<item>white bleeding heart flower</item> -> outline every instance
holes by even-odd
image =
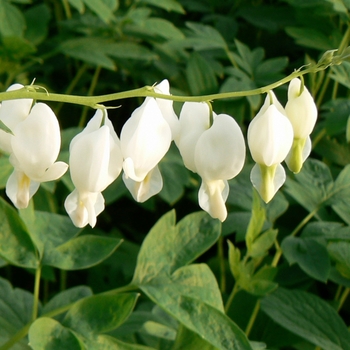
[[[241,129],[231,116],[224,114],[217,115],[213,112],[213,122],[210,127],[210,111],[207,103],[186,102],[181,110],[180,119],[180,130],[179,137],[176,143],[183,158],[186,167],[195,172],[202,178],[202,183],[198,193],[199,204],[202,209],[206,211],[214,218],[224,221],[227,216],[227,210],[225,204],[229,192],[229,188],[227,180],[234,178],[242,169],[245,159],[245,144],[243,135]]]
[[[61,141],[59,124],[55,115],[49,106],[43,103],[35,104],[26,118],[18,123],[13,129],[13,134],[10,138],[11,144],[10,162],[14,166],[14,170],[7,181],[6,192],[8,196],[17,208],[26,208],[31,198],[39,188],[41,182],[52,181],[58,179],[66,172],[68,165],[63,162],[56,162],[60,149]]]
[[[123,167],[124,172],[123,179],[127,187],[136,201],[143,202],[161,190],[163,185],[162,179],[157,165],[169,149],[172,139],[172,132],[168,123],[165,119],[157,102],[154,98],[146,98],[142,105],[135,110],[123,126],[121,133],[121,149],[124,160]]]
[[[253,159],[256,163],[251,172],[251,181],[260,194],[262,198],[266,203],[270,201],[285,181],[286,177],[284,169],[280,164],[286,157],[292,146],[293,140],[293,128],[284,111],[273,92],[269,92],[262,107],[255,118],[251,122],[248,128],[248,144]]]
[[[112,124],[108,118],[106,110],[97,110],[94,116],[87,125],[84,130],[73,138],[70,145],[70,156],[69,160],[71,179],[76,189],[66,198],[65,205],[66,210],[73,222],[78,227],[85,227],[88,223],[92,227],[96,226],[97,217],[104,209],[104,199],[101,192],[117,178],[121,171],[123,162],[120,147],[120,142],[118,137],[115,132]]]
[[[293,127],[294,135],[293,145],[287,158],[286,157],[286,162],[290,170],[297,174],[300,171],[304,162],[311,152],[311,142],[310,135],[315,125],[317,118],[317,107],[311,94],[297,77],[290,82],[288,90],[288,100],[285,107],[286,113]]]
[[[28,115],[30,111],[33,101],[32,99],[18,99],[12,100],[3,101],[0,107],[0,120],[13,132],[16,125],[25,119]],[[5,152],[10,154],[12,150],[11,145],[11,134],[4,131],[0,129],[0,149]],[[17,90],[23,88],[23,85],[19,84],[12,84],[6,91],[12,91]]]

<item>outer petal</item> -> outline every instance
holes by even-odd
[[[13,100],[3,101],[0,108],[0,119],[6,126],[10,128],[12,132],[17,124],[21,122],[28,116],[33,100],[31,99],[19,99],[17,100]],[[0,130],[0,148],[7,153],[11,153],[11,139],[12,135]],[[23,85],[19,84],[14,84],[9,87],[6,91],[12,91],[17,90],[23,88]]]
[[[89,133],[86,133],[79,137],[70,148],[70,171],[72,180],[75,186],[79,191],[86,192],[101,192],[118,176],[121,170],[121,161],[119,165],[119,171],[116,176],[109,176],[110,162],[115,160],[110,158],[110,130],[108,126],[105,125],[97,130]]]
[[[253,185],[257,190],[263,200],[267,203],[272,199],[278,190],[284,183],[286,179],[285,169],[279,164],[277,164],[271,167],[261,166],[259,164],[255,164],[251,172],[250,178]]]
[[[294,133],[294,138],[306,139],[311,133],[315,125],[317,118],[317,108],[312,96],[305,86],[302,93],[300,95],[300,91],[301,81],[296,78],[290,82],[288,92],[288,101],[285,108],[288,117],[293,125]]]
[[[66,199],[64,204],[65,208],[71,219],[74,225],[78,227],[83,227],[89,224],[93,228],[96,224],[96,218],[104,209],[104,199],[101,193],[92,193],[84,192],[80,194],[78,190],[74,190]]]
[[[163,186],[163,182],[161,174],[159,170],[158,166],[157,166],[149,172],[143,181],[139,182],[135,181],[130,178],[126,178],[125,174],[123,174],[123,181],[133,197],[137,202],[144,202],[154,195],[160,192]]]
[[[193,172],[197,172],[195,161],[195,148],[198,140],[204,131],[208,129],[210,125],[209,114],[209,108],[206,103],[190,102],[185,102],[182,108],[180,115],[180,131],[177,139],[174,140],[180,152],[184,162],[185,166]]]
[[[171,130],[168,124],[163,117],[163,116],[154,98],[146,99],[141,106],[134,111],[132,115],[122,128],[121,135],[121,148],[124,159],[131,158],[133,169],[128,166],[124,166],[124,171],[126,176],[131,178],[136,181],[141,182],[147,175],[159,162],[168,150],[172,139]],[[130,161],[126,164],[131,165]]]
[[[12,202],[18,209],[22,209],[28,207],[29,201],[38,189],[40,184],[39,182],[31,181],[22,171],[18,171],[15,169],[8,179],[6,186],[6,193]]]
[[[38,103],[33,107],[31,112],[27,118],[16,126],[13,131],[14,135],[11,139],[12,150],[14,155],[17,159],[22,169],[30,178],[35,179],[42,177],[47,169],[55,162],[59,153],[61,140],[59,125],[56,117],[52,110],[45,103]]]
[[[173,109],[173,102],[172,100],[168,100],[157,98],[156,97],[156,101],[160,109],[165,120],[166,120],[170,127],[172,132],[172,139],[176,139],[178,137],[179,129],[179,121]],[[168,80],[165,79],[154,87],[154,91],[161,94],[170,95],[170,86]]]
[[[198,173],[204,181],[209,181],[223,179],[227,180],[233,178],[241,171],[244,164],[246,151],[244,139],[241,129],[234,119],[228,115],[224,114],[220,114],[215,118],[212,126],[207,130],[202,133],[195,147],[195,165]]]
[[[263,114],[259,114],[253,119],[248,128],[248,143],[251,154],[255,162],[269,166],[280,163],[284,160],[292,146],[293,140],[293,128],[287,117],[280,113],[275,105],[270,105]]]
[[[214,218],[218,218],[220,221],[224,221],[227,216],[227,210],[225,204],[225,202],[227,199],[229,191],[229,187],[226,180],[217,180],[215,181],[203,181],[199,190],[198,196],[199,202],[200,207],[207,212]]]
[[[256,116],[254,117],[256,118],[261,115],[265,113],[269,107],[269,106],[273,104],[281,114],[287,116],[285,110],[281,104],[278,100],[276,96],[272,90],[268,92],[263,105]]]

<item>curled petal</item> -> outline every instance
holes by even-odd
[[[195,161],[195,148],[198,140],[204,131],[208,129],[210,125],[208,104],[196,102],[185,102],[182,108],[179,121],[180,125],[180,129],[179,134],[175,142],[180,152],[186,167],[193,172],[197,172]]]
[[[12,132],[18,123],[22,122],[28,116],[33,100],[31,99],[19,99],[17,100],[11,100],[3,101],[0,108],[0,119]],[[0,129],[0,149],[10,154],[12,150],[11,143],[11,139],[12,135]],[[6,91],[12,91],[17,90],[23,88],[23,85],[19,84],[12,84]]]
[[[248,128],[248,143],[252,157],[256,163],[263,164],[267,166],[270,166],[274,164],[281,163],[286,157],[292,146],[293,140],[293,129],[291,124],[287,117],[280,113],[275,105],[270,105],[263,114],[258,114],[258,116],[253,119]]]
[[[241,171],[244,164],[246,151],[244,138],[241,129],[234,119],[228,115],[224,114],[219,114],[214,120],[213,124],[209,129],[204,131],[200,137],[195,147],[195,165],[197,172],[205,181],[209,181],[222,179],[227,180],[233,178]]]
[[[172,139],[171,130],[168,124],[163,117],[161,112],[154,98],[148,98],[141,106],[135,110],[130,118],[124,125],[121,132],[121,148],[124,159],[131,159],[128,164],[133,166],[132,171],[129,166],[124,167],[125,176],[139,182],[142,181],[147,175],[159,162],[168,150]]]
[[[229,190],[228,182],[226,180],[204,181],[203,179],[201,186],[199,190],[198,197],[200,207],[207,212],[214,218],[218,218],[222,222],[226,219],[227,215],[227,210],[225,204],[228,196]]]
[[[315,125],[317,118],[317,108],[312,96],[305,86],[304,87],[302,93],[300,94],[301,83],[300,79],[296,78],[290,82],[288,90],[288,101],[285,108],[287,115],[293,126],[294,133],[294,137],[300,139],[306,139],[311,133]]]
[[[80,193],[76,188],[66,199],[64,204],[65,208],[71,219],[74,225],[81,228],[88,224],[92,227],[96,226],[97,217],[104,209],[104,199],[101,193],[97,192],[93,193],[86,192]]]
[[[163,186],[163,182],[161,174],[157,165],[155,168],[150,171],[144,179],[144,180],[139,182],[131,179],[133,178],[127,178],[123,173],[123,181],[133,197],[137,202],[144,202],[154,195],[160,192]]]
[[[284,183],[286,179],[285,169],[280,164],[276,164],[272,166],[267,166],[263,165],[255,164],[251,171],[250,178],[253,185],[257,190],[263,200],[267,203],[272,199],[278,190]]]
[[[6,193],[9,198],[12,202],[18,209],[22,209],[27,207],[31,198],[37,191],[41,183],[32,180],[21,171],[18,171],[15,169],[8,179],[6,186]]]

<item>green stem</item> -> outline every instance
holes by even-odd
[[[235,294],[239,291],[239,287],[237,282],[236,282],[227,301],[226,300],[225,309],[226,314],[230,308],[231,305],[233,301]]]
[[[251,331],[257,316],[260,309],[260,300],[257,300],[257,301],[254,308],[252,313],[245,331],[246,336],[248,337]]]
[[[350,292],[350,288],[346,288],[343,292],[339,300],[338,312],[341,309],[344,303]]]
[[[36,270],[35,274],[34,293],[33,307],[32,314],[32,321],[33,321],[37,318],[38,310],[39,296],[40,286],[41,272],[42,268],[40,265]]]
[[[284,84],[297,77],[320,70],[327,68],[323,67],[314,66],[301,71],[299,70],[292,73],[286,77],[276,82],[260,88],[249,90],[223,93],[199,96],[185,96],[167,95],[155,93],[153,87],[147,86],[140,88],[127,91],[97,96],[86,96],[68,95],[34,91],[32,87],[26,87],[18,90],[3,92],[0,93],[0,101],[27,98],[44,101],[51,101],[77,104],[87,106],[94,108],[99,108],[101,103],[122,99],[138,97],[149,97],[160,98],[168,100],[183,102],[202,102],[220,99],[258,95],[263,94]]]
[[[90,87],[88,91],[88,96],[92,96],[97,85],[99,76],[101,71],[101,66],[98,66],[95,70],[92,81],[91,82]],[[88,110],[87,106],[86,108],[85,106],[84,109],[83,109],[79,123],[80,128],[81,127],[84,127],[86,121]]]
[[[220,237],[218,241],[218,253],[220,272],[220,287],[221,293],[225,293],[226,289],[226,275],[224,249],[224,242],[223,237]]]
[[[318,208],[316,208],[306,216],[293,231],[290,236],[295,236],[316,214],[318,210]],[[278,249],[275,254],[275,255],[271,264],[272,267],[276,267],[282,255],[282,250],[280,249]]]

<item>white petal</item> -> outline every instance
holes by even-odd
[[[13,130],[18,123],[22,121],[28,116],[33,100],[31,99],[19,99],[15,100],[11,100],[3,101],[0,108],[0,119],[13,133]],[[11,146],[11,134],[7,133],[0,129],[0,147],[4,152],[10,153],[12,149]],[[23,88],[23,85],[19,84],[14,84],[9,87],[6,91],[12,91],[17,90]]]
[[[133,197],[137,202],[144,202],[154,195],[160,192],[163,186],[163,182],[161,174],[159,170],[158,166],[157,166],[149,172],[143,181],[138,182],[126,177],[124,172],[123,176],[123,180],[125,185],[128,189]]]
[[[121,132],[121,148],[124,159],[131,158],[133,163],[134,170],[125,175],[137,181],[145,178],[150,171],[155,167],[164,156],[168,150],[172,139],[171,130],[168,124],[163,117],[161,112],[154,98],[148,98],[140,107],[135,110],[130,118],[124,125]],[[125,172],[129,170],[124,169]]]
[[[176,139],[178,136],[179,130],[180,124],[179,126],[179,121],[174,111],[173,106],[173,102],[172,100],[168,100],[157,98],[156,97],[156,101],[161,111],[164,118],[170,126],[172,134],[172,139]],[[158,93],[166,95],[170,95],[170,88],[168,80],[165,79],[154,87],[154,91]]]
[[[312,96],[305,86],[302,93],[300,95],[300,90],[301,82],[297,77],[290,82],[288,92],[288,101],[285,108],[288,117],[293,125],[294,133],[295,138],[305,139],[310,135],[315,125],[317,118],[317,108]]]
[[[206,103],[192,102],[185,102],[181,110],[180,117],[180,131],[177,139],[174,140],[180,152],[184,162],[185,166],[193,172],[197,172],[195,161],[195,148],[198,140],[204,131],[208,129],[210,125],[209,114],[209,108]]]
[[[29,115],[23,122],[19,123],[13,131],[15,135],[11,138],[12,150],[14,154],[21,166],[21,168],[28,176],[39,177],[43,176],[44,172],[54,163],[57,158],[60,148],[61,139],[59,125],[56,117],[52,110],[46,104],[38,103],[33,107],[31,112]]]
[[[121,157],[115,159],[111,159],[111,146],[110,129],[106,124],[97,130],[86,134],[76,139],[72,147],[70,147],[70,171],[72,180],[76,188],[82,192],[102,192],[120,173],[122,164]],[[119,164],[113,165],[109,164],[115,161]],[[120,154],[117,149],[116,153]]]
[[[246,151],[244,138],[241,129],[234,119],[228,115],[224,114],[220,114],[215,118],[212,126],[207,130],[202,133],[195,147],[195,164],[198,174],[207,181],[223,179],[227,180],[233,178],[241,171],[244,164]]]
[[[65,208],[71,219],[74,225],[78,227],[83,227],[89,224],[93,228],[96,224],[97,217],[104,209],[104,199],[101,193],[79,193],[79,191],[75,189],[66,199],[64,204]]]
[[[270,166],[277,163],[281,163],[286,157],[293,143],[293,128],[288,118],[278,111],[275,105],[270,105],[265,111],[264,113],[259,115],[252,120],[248,128],[247,138],[251,154],[256,163],[263,164]]]
[[[31,198],[35,194],[38,189],[40,184],[39,182],[31,181],[24,173],[20,171],[14,170],[8,179],[6,186],[6,193],[12,202],[18,209],[22,209],[27,207]]]
[[[253,185],[257,190],[263,200],[267,203],[272,199],[280,187],[285,183],[286,177],[285,171],[281,164],[277,164],[275,171],[273,175],[264,179],[259,164],[255,164],[251,171],[250,178]]]
[[[59,161],[60,162],[56,162],[49,167],[42,176],[37,178],[33,176],[31,177],[29,173],[28,176],[33,180],[38,182],[42,182],[53,181],[58,179],[63,176],[63,175],[67,170],[69,165],[63,162]]]
[[[214,218],[218,218],[220,221],[224,221],[227,216],[227,210],[225,204],[228,196],[229,188],[227,181],[219,180],[214,181],[203,181],[199,190],[198,196],[199,202],[200,207],[207,212]]]

